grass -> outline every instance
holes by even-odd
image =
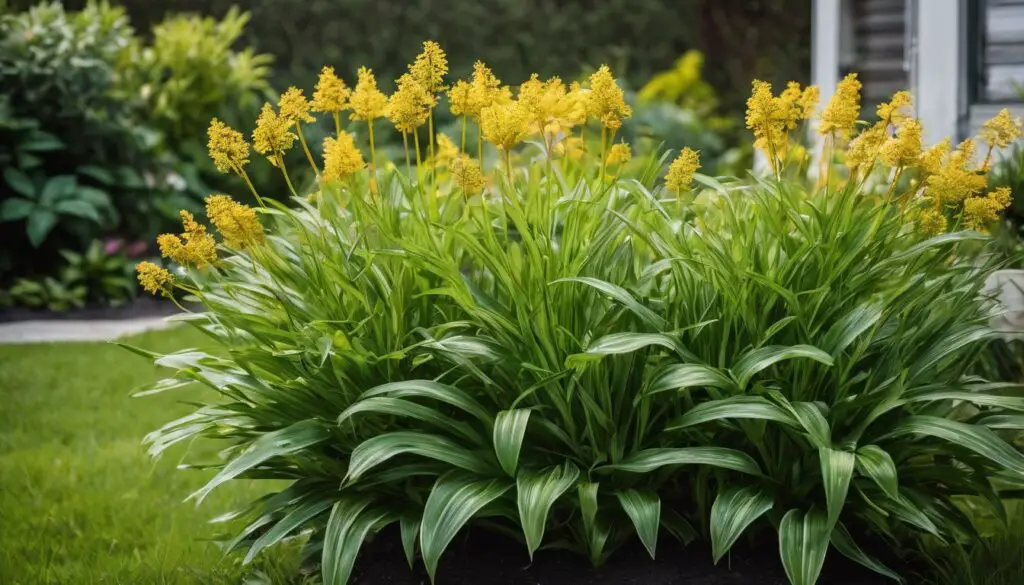
[[[130,390],[159,376],[156,367],[120,348],[106,343],[0,346],[0,585],[81,584],[289,583],[296,571],[297,555],[295,547],[273,550],[245,568],[236,557],[225,557],[211,539],[226,527],[208,523],[209,519],[257,496],[261,488],[247,482],[232,482],[212,494],[200,508],[182,501],[209,477],[207,472],[175,470],[187,448],[174,449],[155,462],[147,456],[140,440],[148,432],[191,410],[183,401],[198,399],[204,391],[196,386],[147,398],[129,399]],[[144,348],[163,351],[203,344],[200,335],[192,330],[181,328],[171,331],[148,333],[130,341]]]

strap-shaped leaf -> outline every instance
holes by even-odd
[[[359,550],[367,534],[388,517],[389,512],[371,507],[369,498],[350,499],[336,502],[333,508],[326,527],[322,555],[322,578],[324,585],[346,585],[350,576]]]
[[[253,560],[260,551],[275,544],[295,530],[301,527],[313,518],[330,508],[336,499],[333,494],[329,496],[311,499],[301,504],[284,516],[269,530],[263,533],[252,545],[243,560],[243,564],[247,564]]]
[[[703,402],[695,406],[671,423],[666,430],[676,430],[716,420],[728,419],[755,419],[770,420],[796,427],[799,423],[794,416],[785,409],[762,397],[756,396],[735,396],[727,398]]]
[[[830,541],[836,550],[848,558],[869,569],[877,573],[901,583],[905,581],[896,573],[874,558],[866,554],[856,543],[845,527],[842,523],[838,523],[833,530],[831,536]]]
[[[420,518],[411,514],[405,514],[399,518],[401,538],[403,549],[408,564],[411,569],[414,565],[415,559],[416,545],[419,534],[420,526]]]
[[[655,558],[661,513],[661,502],[657,494],[649,491],[627,490],[615,493],[622,507],[631,520],[641,541],[653,559]]]
[[[1017,474],[1024,474],[1024,455],[1013,448],[988,428],[933,416],[917,415],[906,418],[882,438],[890,438],[908,434],[915,434],[931,436],[955,443],[980,455]]]
[[[772,496],[762,491],[754,485],[742,488],[730,488],[720,493],[712,506],[710,518],[710,532],[714,560],[716,564],[728,551],[745,530],[755,521],[773,507]]]
[[[794,346],[767,346],[751,350],[738,360],[731,371],[740,389],[744,389],[749,381],[757,374],[767,368],[781,361],[799,358],[807,358],[829,366],[833,364],[832,357],[827,353],[813,346],[807,345],[796,345]]]
[[[593,482],[582,482],[577,485],[577,490],[584,530],[587,540],[588,555],[592,564],[597,565],[607,556],[604,549],[610,534],[610,530],[606,523],[601,522],[598,517],[598,503],[599,483]]]
[[[467,412],[483,422],[489,424],[493,421],[490,412],[468,394],[457,388],[429,380],[408,380],[380,385],[364,392],[361,398],[368,398],[376,396],[389,396],[397,398],[427,398],[443,402]]]
[[[232,479],[274,457],[283,456],[299,451],[326,440],[330,437],[330,433],[319,421],[305,420],[284,428],[263,435],[221,469],[219,473],[198,491],[189,496],[189,499],[195,498],[200,502],[214,489],[228,480]]]
[[[454,472],[438,478],[426,502],[420,529],[420,551],[432,583],[434,581],[437,565],[441,555],[459,530],[482,509],[511,488],[511,483],[476,479],[459,472]]]
[[[646,473],[666,466],[689,465],[705,465],[733,470],[758,476],[762,473],[755,460],[745,453],[732,449],[720,447],[687,447],[685,448],[653,448],[639,451],[619,463],[596,468],[598,472],[619,471],[634,473]]]
[[[930,349],[910,367],[911,379],[919,375],[948,356],[958,352],[968,346],[992,338],[995,333],[989,326],[977,325],[952,332],[944,338],[935,341],[930,344]]]
[[[415,419],[429,424],[440,429],[451,430],[472,441],[480,441],[479,436],[475,433],[464,423],[447,416],[434,407],[422,405],[412,401],[388,396],[374,396],[359,399],[340,414],[337,419],[339,425],[356,415],[362,413],[374,413]]]
[[[432,434],[412,431],[397,431],[376,436],[366,440],[353,449],[349,463],[349,469],[345,481],[350,482],[358,480],[366,472],[398,455],[411,454],[444,462],[459,468],[485,475],[494,469],[480,453],[470,451],[447,438]]]
[[[625,307],[640,318],[643,322],[654,329],[661,330],[668,328],[668,323],[659,315],[638,301],[625,289],[620,286],[593,277],[576,277],[574,278],[566,278],[553,281],[552,284],[574,282],[587,285],[607,295]]]
[[[668,335],[657,333],[646,333],[624,332],[606,335],[596,340],[590,344],[584,353],[569,356],[566,361],[567,367],[575,367],[592,360],[600,359],[605,356],[631,353],[652,346],[658,346],[673,350],[679,347],[679,341]]]
[[[858,449],[856,455],[856,465],[859,472],[873,480],[889,498],[899,498],[898,477],[896,467],[889,453],[877,445],[868,445]]]
[[[822,478],[826,499],[829,527],[835,525],[845,504],[850,483],[856,463],[856,457],[853,453],[824,447],[819,449],[819,455]]]
[[[814,585],[819,577],[827,552],[831,532],[826,515],[816,510],[805,512],[795,509],[787,511],[780,524],[779,530],[780,554],[785,571],[791,585]]]
[[[542,542],[548,515],[553,503],[575,484],[579,477],[579,469],[571,463],[567,462],[564,464],[539,473],[520,471],[517,478],[517,499],[520,521],[531,558]]]
[[[729,377],[716,368],[702,364],[685,363],[668,365],[655,375],[645,394],[649,395],[667,391],[693,387],[709,387],[723,389],[734,387],[734,383]]]
[[[883,306],[875,302],[869,302],[856,307],[836,322],[827,332],[821,344],[821,349],[836,357],[841,353],[862,334],[876,324],[883,314]]]
[[[806,433],[815,447],[831,447],[831,431],[828,422],[824,417],[818,407],[814,404],[807,402],[798,402],[792,404],[792,413]]]
[[[499,412],[495,419],[493,434],[493,443],[496,456],[501,467],[510,476],[515,477],[518,460],[523,440],[531,412],[531,409],[513,409]]]

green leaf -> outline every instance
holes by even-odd
[[[304,502],[291,511],[277,522],[271,529],[263,533],[252,545],[243,560],[243,564],[248,564],[264,549],[275,544],[295,530],[303,526],[309,521],[331,507],[336,496],[332,495]]]
[[[833,365],[832,357],[827,353],[815,347],[808,345],[796,345],[794,346],[768,346],[755,349],[748,352],[740,358],[731,370],[738,386],[743,389],[754,376],[765,369],[781,361],[799,358],[807,358],[829,366]]]
[[[732,487],[720,493],[712,506],[710,518],[710,533],[712,544],[714,561],[716,565],[746,529],[774,506],[772,497],[755,486],[748,486],[742,488]]]
[[[582,482],[577,485],[577,491],[584,530],[587,540],[588,555],[592,564],[598,565],[605,555],[604,549],[610,534],[610,530],[604,523],[600,522],[597,516],[599,507],[598,503],[599,483],[595,482]]]
[[[827,420],[825,419],[820,410],[815,404],[807,402],[799,402],[788,405],[791,413],[809,437],[813,445],[817,447],[831,447],[831,431]]]
[[[716,420],[747,419],[758,419],[775,421],[795,427],[799,426],[799,422],[783,408],[762,397],[756,396],[735,396],[728,398],[699,403],[670,424],[666,430],[676,430]]]
[[[396,431],[375,436],[364,441],[354,448],[350,457],[348,473],[345,482],[354,482],[371,469],[398,455],[410,454],[444,462],[457,467],[485,475],[493,471],[493,467],[480,455],[468,450],[449,439],[434,434],[412,431]]]
[[[579,469],[569,461],[562,465],[554,467],[544,472],[537,473],[526,471],[520,471],[517,478],[517,500],[520,520],[529,553],[531,558],[542,542],[547,519],[550,509],[557,499],[575,484],[579,477]]]
[[[687,447],[685,448],[652,448],[639,451],[616,464],[601,466],[596,471],[600,472],[619,471],[631,473],[646,473],[666,466],[689,465],[705,465],[733,470],[754,475],[761,475],[760,469],[755,461],[747,454],[736,450],[720,447]]]
[[[915,415],[904,420],[893,429],[884,435],[882,439],[891,438],[909,434],[927,435],[948,441],[970,450],[986,458],[1017,474],[1024,474],[1024,455],[1012,447],[988,428],[933,416]]]
[[[29,216],[36,207],[35,202],[21,198],[12,198],[5,201],[0,206],[0,221],[14,221],[22,219]]]
[[[54,205],[58,201],[74,194],[77,186],[77,178],[73,175],[60,175],[50,178],[43,186],[39,200],[41,204],[49,206]]]
[[[668,328],[668,323],[659,315],[639,302],[625,289],[617,285],[593,277],[577,277],[554,280],[551,284],[573,282],[587,285],[607,295],[624,306],[642,320],[647,325],[657,330],[663,330]]]
[[[28,217],[26,229],[29,241],[33,247],[37,248],[42,244],[57,222],[57,216],[51,211],[37,207]]]
[[[322,556],[321,574],[324,585],[346,585],[350,576],[360,548],[368,533],[389,515],[386,511],[369,508],[370,498],[363,497],[358,499],[348,499],[337,502],[333,508],[325,529]]]
[[[626,332],[607,335],[590,344],[585,353],[572,355],[566,361],[566,366],[571,367],[587,361],[610,355],[617,355],[629,353],[654,345],[674,350],[678,347],[678,342],[670,336],[654,333],[640,333]]]
[[[856,455],[856,467],[860,473],[872,479],[883,491],[889,498],[898,498],[898,476],[896,467],[889,453],[877,445],[867,445],[858,449]]]
[[[708,387],[722,389],[732,388],[734,384],[730,378],[717,369],[701,364],[693,364],[687,363],[669,365],[656,374],[646,391],[645,395],[650,395],[666,391],[694,387]]]
[[[493,433],[493,441],[495,453],[499,463],[506,474],[512,477],[516,477],[516,469],[523,440],[531,412],[529,409],[514,409],[501,411],[496,415]]]
[[[420,533],[420,551],[432,583],[434,580],[438,561],[447,546],[461,528],[482,509],[510,489],[511,484],[492,480],[480,480],[468,477],[456,471],[439,478],[432,489],[425,505]]]
[[[813,510],[806,513],[793,508],[784,515],[779,527],[780,556],[789,581],[793,585],[814,585],[819,577],[827,552],[831,530],[826,516],[820,512]]]
[[[95,165],[84,165],[76,168],[76,173],[86,176],[93,179],[102,185],[113,186],[116,182],[113,173],[107,169],[103,167]]]
[[[62,149],[65,145],[59,138],[52,134],[41,130],[33,130],[25,140],[18,144],[19,149],[36,152],[52,151]]]
[[[478,435],[462,421],[457,421],[450,417],[443,414],[436,408],[419,404],[411,401],[389,396],[375,396],[359,399],[339,415],[337,421],[340,426],[354,416],[361,413],[374,413],[414,419],[427,423],[441,429],[454,431],[471,441],[476,441],[480,440]]]
[[[856,463],[856,457],[853,453],[824,447],[819,447],[819,453],[820,465],[827,506],[829,527],[834,526],[838,519],[845,504],[848,491]]]
[[[841,353],[862,334],[876,324],[883,314],[883,307],[877,303],[866,303],[855,308],[832,326],[826,334],[821,344],[821,348],[833,356],[837,356]]]
[[[416,542],[419,535],[420,521],[418,517],[408,514],[399,517],[401,537],[404,553],[409,567],[413,568],[415,562]]]
[[[6,167],[3,172],[5,181],[10,187],[14,191],[27,198],[34,200],[36,199],[36,189],[34,183],[25,173],[18,169],[13,167]]]
[[[362,398],[384,395],[400,398],[427,398],[443,402],[467,412],[488,425],[492,423],[493,419],[489,411],[481,406],[477,401],[464,392],[454,387],[428,380],[408,380],[380,385],[365,392]]]
[[[619,491],[616,494],[622,507],[633,523],[639,537],[653,560],[656,554],[658,532],[660,524],[661,508],[661,501],[655,492],[634,490]]]
[[[52,210],[64,215],[69,215],[86,219],[99,223],[101,219],[95,208],[87,202],[79,200],[63,200],[55,203]]]
[[[987,326],[979,325],[953,332],[944,338],[931,343],[929,350],[910,367],[911,379],[915,378],[948,356],[958,353],[966,347],[993,337],[996,332]]]
[[[873,571],[903,584],[903,580],[900,576],[880,562],[866,554],[856,543],[843,524],[839,522],[833,530],[831,536],[830,541],[836,550],[848,558]]]
[[[232,479],[274,457],[284,456],[297,452],[324,441],[330,437],[330,432],[317,420],[305,420],[284,428],[262,435],[240,454],[226,464],[217,475],[199,490],[189,496],[189,499],[196,498],[200,502],[214,489],[228,480]]]

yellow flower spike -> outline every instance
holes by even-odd
[[[449,168],[452,178],[452,182],[467,195],[472,195],[478,192],[485,186],[486,182],[479,164],[477,161],[465,155],[458,155],[450,163]]]
[[[529,129],[530,118],[528,110],[518,102],[514,101],[507,104],[490,106],[481,111],[481,126],[484,138],[497,148],[503,150],[506,154],[527,136]]]
[[[1021,134],[1021,120],[1012,117],[1008,109],[1004,108],[995,116],[984,123],[979,133],[979,137],[981,141],[986,143],[992,148],[1005,148],[1012,144]]]
[[[244,249],[263,242],[264,238],[263,228],[254,209],[248,206],[237,202],[225,195],[218,194],[207,197],[205,201],[207,215],[222,237],[226,245],[233,248]]]
[[[394,94],[388,99],[385,114],[399,132],[404,134],[413,132],[419,127],[426,123],[431,109],[436,104],[436,99],[413,77],[409,74],[404,74],[398,81],[398,87]]]
[[[467,102],[464,114],[472,118],[479,120],[482,110],[488,107],[510,101],[511,94],[509,88],[501,86],[501,82],[483,62],[477,61],[474,65],[474,70]]]
[[[277,114],[269,103],[265,103],[257,120],[256,127],[252,132],[253,147],[257,152],[267,157],[273,166],[279,166],[281,155],[291,149],[297,137],[291,132],[292,122],[284,117]]]
[[[884,164],[893,168],[909,166],[917,162],[922,153],[922,126],[919,120],[912,118],[904,118],[896,130],[895,136],[888,139],[881,147],[879,155]]]
[[[610,166],[615,165],[619,165],[627,163],[632,157],[630,146],[625,143],[615,143],[609,150],[606,160],[606,165]]]
[[[998,220],[998,213],[1003,210],[998,201],[990,197],[986,196],[984,197],[972,197],[964,200],[963,207],[963,221],[966,228],[984,233],[987,232],[987,227]]]
[[[208,136],[208,146],[209,154],[217,169],[222,173],[232,172],[241,173],[243,168],[248,164],[249,145],[241,133],[229,127],[218,119],[212,119],[207,132]]]
[[[432,96],[445,90],[444,77],[448,71],[447,56],[436,41],[424,41],[423,50],[409,67],[409,72],[415,80],[427,90]]]
[[[985,175],[974,168],[973,159],[975,144],[973,140],[968,139],[962,142],[955,151],[950,154],[937,172],[928,176],[926,180],[926,196],[943,205],[955,205],[975,195],[983,190],[988,182]]]
[[[606,128],[614,130],[620,128],[623,120],[631,118],[633,109],[624,102],[624,92],[617,84],[608,66],[603,64],[589,79],[590,90],[588,94],[588,113],[599,121]]]
[[[778,159],[784,158],[788,150],[788,131],[794,127],[802,112],[798,102],[802,94],[792,81],[787,93],[774,97],[771,84],[756,79],[752,84],[752,93],[748,99],[745,120],[747,128],[751,130],[755,137],[754,146],[767,154],[771,163],[773,171],[777,171]]]
[[[365,167],[365,163],[361,151],[355,146],[353,136],[343,131],[336,139],[329,137],[324,139],[323,147],[324,153],[324,165],[323,180],[342,180]]]
[[[808,120],[814,117],[820,98],[820,91],[819,86],[811,85],[805,87],[797,103],[800,109],[800,119]]]
[[[388,98],[379,90],[372,70],[362,66],[358,71],[357,78],[357,84],[349,99],[349,104],[351,111],[350,118],[354,120],[371,121],[385,115]]]
[[[198,224],[191,213],[183,210],[179,212],[183,223],[184,230],[180,235],[164,234],[158,236],[157,242],[163,256],[181,265],[193,265],[201,269],[216,261],[216,243],[213,237],[207,233],[205,226]]]
[[[448,90],[448,95],[451,113],[455,116],[467,116],[471,114],[472,106],[472,96],[473,86],[468,82],[464,80],[459,80]]]
[[[855,72],[846,76],[838,85],[835,93],[823,111],[820,124],[818,130],[821,135],[828,135],[834,133],[843,138],[848,138],[855,128],[860,109],[860,90],[862,86]]]
[[[908,111],[912,105],[913,101],[910,93],[906,91],[898,91],[892,95],[889,102],[880,104],[877,108],[876,112],[880,120],[888,124],[899,126],[908,116]]]
[[[170,297],[173,289],[174,277],[169,271],[151,262],[145,261],[139,263],[136,268],[138,281],[145,291],[154,295],[161,295],[166,297]]]
[[[873,166],[879,151],[888,139],[886,122],[880,121],[871,127],[863,131],[851,141],[845,155],[845,163],[852,171],[863,167],[869,169]]]
[[[930,174],[937,173],[941,168],[943,160],[951,149],[951,140],[947,137],[921,154],[919,161],[919,165],[921,169]]]
[[[1000,211],[1004,210],[1009,207],[1012,202],[1012,190],[1008,187],[1000,187],[986,194],[988,198],[993,201]]]
[[[339,113],[349,108],[348,100],[352,92],[346,85],[343,80],[338,77],[333,67],[325,66],[321,72],[313,95],[312,110],[316,112],[329,113]]]
[[[573,127],[585,124],[587,119],[588,90],[582,88],[578,82],[573,82],[570,87],[564,98],[567,122]]]
[[[312,106],[305,96],[302,90],[293,86],[290,87],[280,96],[278,106],[280,116],[291,122],[298,124],[302,122],[310,123],[315,121],[315,118],[309,113]]]
[[[684,190],[689,188],[693,180],[695,173],[702,167],[699,163],[699,153],[686,146],[671,164],[665,178],[665,184],[668,189],[678,195]]]
[[[918,226],[926,235],[937,235],[946,231],[948,223],[947,219],[940,209],[936,208],[929,208],[919,213],[917,220]]]
[[[444,166],[448,165],[460,156],[460,151],[457,145],[444,133],[438,133],[436,136],[437,151],[436,156],[437,165]]]

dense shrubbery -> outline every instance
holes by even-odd
[[[599,564],[623,542],[637,537],[654,555],[661,530],[683,542],[708,538],[717,560],[745,532],[779,542],[783,565],[795,585],[815,583],[829,547],[886,576],[894,573],[867,553],[882,542],[904,548],[924,533],[951,543],[974,531],[955,498],[981,495],[999,511],[997,490],[1024,479],[1024,459],[999,434],[1024,427],[1021,388],[976,376],[994,306],[981,290],[991,263],[981,232],[1005,203],[1002,192],[984,194],[971,143],[922,151],[918,122],[906,114],[903,93],[881,112],[882,124],[844,147],[858,120],[860,84],[848,77],[820,116],[831,154],[846,153],[846,163],[811,183],[785,165],[799,141],[789,131],[816,114],[817,89],[791,86],[779,95],[756,83],[746,120],[772,164],[773,176],[750,181],[700,175],[697,153],[685,148],[661,177],[667,157],[637,157],[614,138],[633,114],[606,67],[580,86],[531,79],[513,96],[481,63],[470,81],[452,85],[453,104],[492,146],[495,156],[469,157],[461,141],[432,153],[407,145],[407,166],[381,170],[371,149],[368,163],[339,123],[342,113],[369,131],[385,116],[406,134],[430,125],[447,64],[441,49],[429,42],[389,100],[377,91],[371,72],[363,70],[353,91],[325,70],[310,103],[295,89],[261,114],[252,146],[278,166],[289,149],[308,151],[320,189],[288,207],[267,199],[255,210],[220,196],[208,199],[208,214],[222,242],[186,212],[183,234],[159,237],[165,256],[190,268],[183,278],[150,263],[140,266],[140,280],[151,292],[193,294],[207,310],[183,318],[207,334],[216,348],[147,356],[178,373],[141,393],[163,392],[198,380],[219,396],[147,437],[153,453],[200,435],[227,444],[216,475],[194,498],[236,478],[282,478],[291,484],[243,511],[253,522],[229,544],[251,557],[282,539],[306,530],[308,555],[320,557],[325,584],[345,583],[365,536],[398,523],[410,565],[419,555],[431,577],[448,542],[469,522],[519,533],[531,555],[542,543],[564,544]],[[240,134],[216,120],[209,129],[210,154],[221,169],[250,182],[250,148]],[[319,159],[301,131],[312,110],[327,113],[340,126]],[[1017,137],[1018,125],[1004,116],[986,128],[989,144]],[[601,141],[588,149],[585,133]]]

